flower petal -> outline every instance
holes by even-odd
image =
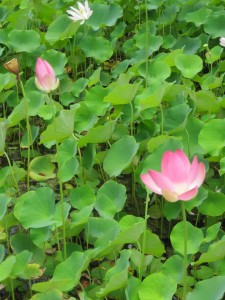
[[[179,200],[177,194],[168,190],[162,190],[162,194],[165,199],[170,202],[175,202]]]
[[[189,172],[187,178],[187,184],[191,185],[196,179],[198,175],[199,165],[198,161],[196,156],[194,156],[194,158],[190,167]],[[196,187],[196,184],[195,185]]]
[[[161,190],[154,182],[149,174],[147,173],[148,174],[144,174],[140,175],[140,177],[144,184],[152,191],[158,194],[161,194]]]
[[[174,192],[174,186],[172,182],[163,174],[159,172],[153,170],[149,170],[149,174],[156,186],[157,186],[162,190],[167,190],[173,192]]]
[[[199,187],[200,187],[203,182],[205,178],[205,166],[201,161],[198,165],[198,174],[193,184],[194,184]]]
[[[220,45],[224,47],[225,47],[225,37],[221,37],[219,41],[220,41]]]
[[[167,177],[174,183],[179,183],[185,181],[187,178],[188,172],[190,168],[190,163],[187,157],[183,151],[179,149],[174,152],[170,151],[165,152],[162,159],[162,173]]]
[[[185,201],[191,200],[192,199],[197,195],[198,191],[198,187],[196,187],[178,196],[179,199]]]

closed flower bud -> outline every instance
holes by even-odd
[[[56,76],[54,71],[52,67],[47,61],[40,58],[38,58],[37,61],[35,70],[36,72],[35,83],[38,89],[39,89],[48,93],[49,92],[55,90],[59,85],[59,80]]]

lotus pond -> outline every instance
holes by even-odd
[[[99,300],[215,300],[224,299],[225,287],[225,234],[224,230],[225,196],[225,81],[225,2],[221,0],[103,0],[78,1],[70,0],[0,0],[0,216],[0,299],[25,300],[58,300],[62,299]]]

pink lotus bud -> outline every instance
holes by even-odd
[[[203,182],[205,177],[205,165],[201,162],[199,163],[196,156],[195,156],[191,164],[188,158],[182,150],[179,149],[174,152],[168,151],[163,154],[161,166],[161,173],[154,170],[149,170],[147,174],[143,174],[140,176],[142,181],[149,189],[157,194],[162,195],[166,200],[170,202],[174,202],[180,200],[186,201],[190,200],[196,196],[199,188]]]
[[[37,61],[35,70],[36,72],[35,83],[38,89],[39,89],[48,93],[49,92],[54,90],[58,87],[59,83],[59,79],[57,77],[56,79],[55,73],[52,67],[47,61],[40,58],[38,58]]]

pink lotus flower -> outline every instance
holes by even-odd
[[[38,89],[39,89],[48,93],[49,92],[54,90],[58,87],[59,83],[59,79],[57,77],[56,79],[55,73],[52,67],[47,61],[40,58],[38,58],[37,61],[35,70],[36,72],[35,83]]]
[[[140,176],[142,181],[149,189],[157,194],[162,195],[167,201],[174,202],[180,200],[186,201],[190,200],[196,196],[199,188],[203,182],[205,177],[205,165],[201,162],[199,163],[196,156],[195,156],[191,164],[188,158],[182,150],[179,149],[174,152],[168,151],[163,154],[161,166],[161,173],[154,170],[149,170],[147,174],[143,174]]]

